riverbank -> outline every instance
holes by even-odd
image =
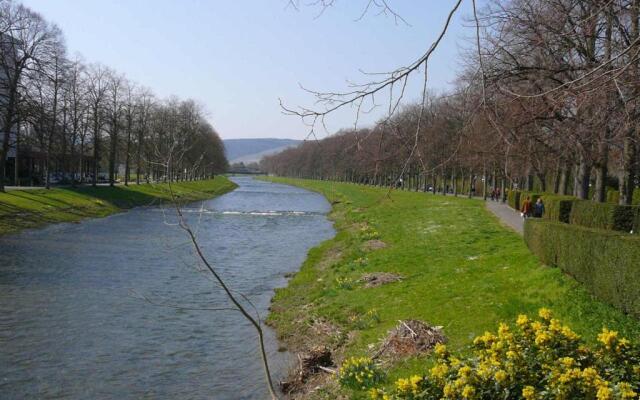
[[[171,200],[168,184],[162,184],[146,184],[125,186],[119,185],[114,187],[104,186],[95,187],[59,188],[48,190],[14,190],[0,194],[0,235],[59,222],[72,222],[91,217],[103,217],[135,207],[156,205]],[[189,202],[211,198],[233,190],[237,186],[225,177],[218,176],[210,180],[172,183],[172,189],[181,202]]]
[[[357,185],[320,181],[268,178],[274,181],[295,185],[321,193],[334,205],[330,216],[338,232],[334,238],[311,250],[305,263],[286,288],[277,290],[272,304],[269,322],[292,351],[301,351],[312,345],[326,345],[332,349],[337,362],[348,356],[370,355],[370,345],[378,343],[399,320],[418,319],[443,328],[451,350],[466,352],[471,339],[487,330],[493,330],[499,321],[512,321],[521,313],[534,315],[541,306],[551,308],[557,317],[587,339],[594,339],[604,326],[617,330],[622,336],[637,337],[640,333],[640,322],[591,297],[577,282],[557,269],[544,266],[529,251],[518,234],[501,225],[497,218],[488,212],[482,200],[400,191],[393,191]],[[414,357],[389,365],[387,382],[416,373],[424,373],[431,362],[430,357]],[[402,277],[400,281],[369,288],[361,280],[364,275],[382,272]],[[341,392],[337,385],[330,382],[314,396],[318,398],[336,398]],[[358,397],[364,393],[349,393]]]

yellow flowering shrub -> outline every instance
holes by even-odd
[[[354,389],[365,390],[374,386],[382,382],[383,378],[382,372],[372,359],[367,357],[353,357],[344,361],[340,367],[337,376],[339,383],[343,386]]]
[[[624,399],[638,399],[640,391],[640,348],[626,339],[619,337],[618,333],[605,328],[598,336],[597,345],[589,348],[576,333],[556,319],[548,309],[541,309],[537,319],[532,319],[525,315],[518,316],[514,327],[501,323],[496,332],[487,332],[473,340],[472,353],[469,357],[460,359],[450,354],[445,345],[437,345],[435,349],[436,363],[426,375],[397,380],[394,390],[388,392],[378,389],[370,390],[372,399],[523,399],[530,400],[585,399],[603,400]]]
[[[369,310],[363,314],[352,315],[349,319],[352,324],[354,328],[361,330],[370,328],[374,326],[380,322],[380,317],[378,312],[375,308]]]
[[[366,240],[372,240],[381,238],[379,232],[375,229],[367,225],[367,226],[362,227],[360,230],[360,235],[361,239]]]

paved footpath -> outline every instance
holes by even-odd
[[[521,235],[523,235],[524,229],[524,221],[519,212],[511,208],[505,203],[488,200],[487,199],[486,204],[487,209],[489,210],[499,218],[502,223],[508,226],[517,232]]]

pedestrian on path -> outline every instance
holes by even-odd
[[[521,207],[521,211],[523,219],[524,218],[528,218],[531,216],[532,210],[532,203],[530,197],[531,196],[527,196]]]
[[[533,207],[533,217],[536,218],[542,218],[544,214],[545,210],[544,204],[542,198],[538,198],[534,206]]]

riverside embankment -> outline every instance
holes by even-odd
[[[0,235],[60,222],[74,222],[85,218],[102,217],[140,206],[151,206],[170,201],[171,194],[167,183],[152,184],[107,186],[92,187],[88,186],[32,190],[13,190],[0,194]],[[222,175],[213,179],[196,181],[173,183],[172,188],[177,199],[182,203],[207,199],[226,193],[238,186]]]
[[[294,350],[303,350],[314,344],[328,345],[334,352],[336,362],[347,356],[370,354],[370,345],[377,343],[399,320],[418,319],[443,328],[451,350],[466,352],[471,339],[487,330],[493,330],[499,321],[512,321],[521,313],[535,314],[541,306],[552,309],[557,317],[592,341],[605,325],[632,339],[640,334],[640,322],[591,297],[577,282],[557,269],[544,266],[529,251],[518,234],[501,225],[480,200],[376,188],[367,186],[321,181],[268,178],[272,181],[294,185],[321,193],[332,203],[331,218],[338,232],[334,238],[311,250],[300,272],[294,276],[287,287],[276,292],[269,320],[283,340]],[[390,365],[389,383],[400,377],[424,373],[431,361],[429,357],[415,357]],[[391,273],[402,277],[401,281],[368,288],[361,280],[364,274]],[[335,383],[331,383],[319,392],[328,398],[343,394]]]

